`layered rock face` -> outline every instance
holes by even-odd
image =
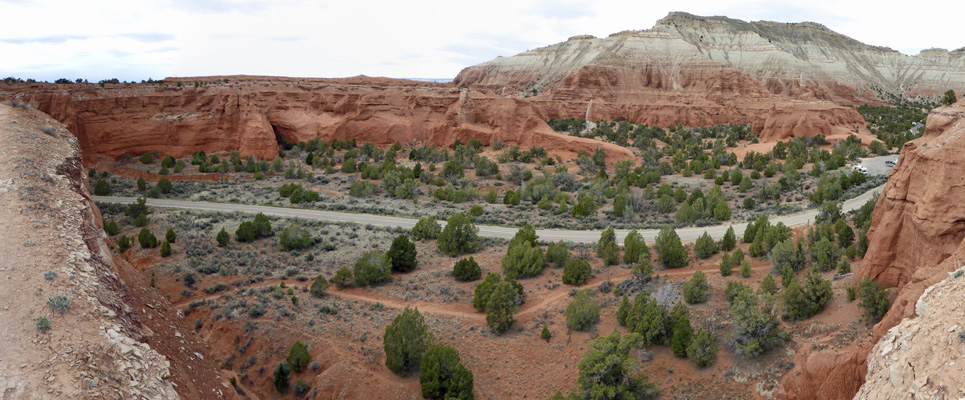
[[[172,78],[167,87],[120,85],[104,88],[93,86],[35,85],[25,88],[15,88],[2,95],[31,104],[66,124],[79,137],[86,161],[102,156],[116,158],[153,151],[180,157],[202,150],[208,152],[239,150],[242,154],[270,160],[276,156],[280,141],[298,142],[318,137],[328,140],[352,138],[381,145],[416,142],[444,145],[478,139],[488,146],[498,140],[526,147],[536,145],[556,153],[571,153],[603,147],[612,161],[632,157],[628,150],[598,141],[555,134],[545,122],[546,116],[526,101],[496,96],[487,92],[463,90],[450,86],[401,80],[363,78],[337,79],[306,79],[243,77]],[[193,81],[209,82],[217,80],[194,88]]]
[[[65,127],[37,110],[14,108],[4,104],[0,106],[0,152],[8,156],[0,160],[0,252],[0,317],[4,323],[0,325],[0,390],[3,398],[91,399],[95,398],[206,399],[236,398],[236,392],[219,376],[216,365],[201,354],[205,351],[181,314],[145,282],[145,278],[109,248],[99,212],[89,196],[78,141]],[[36,318],[46,317],[50,328],[44,330]]]
[[[724,92],[736,91],[746,96],[763,92],[800,98],[853,103],[876,96],[888,100],[909,96],[931,96],[948,89],[965,90],[965,48],[952,51],[932,49],[915,56],[908,56],[887,48],[866,45],[814,23],[747,22],[723,17],[702,17],[676,12],[660,20],[651,30],[621,32],[602,39],[586,36],[575,37],[565,42],[466,68],[456,79],[457,84],[479,85],[541,91],[552,88],[565,79],[575,76],[584,68],[613,64],[618,59],[629,75],[642,76],[656,88],[682,90],[702,88],[713,93],[716,79],[707,79],[706,70],[736,71],[745,74],[758,85],[731,79],[729,84],[715,87]]]

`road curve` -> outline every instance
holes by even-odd
[[[346,222],[384,227],[399,227],[410,230],[418,219],[341,212],[228,203],[223,203],[162,199],[147,199],[147,204],[154,207],[226,212],[259,213],[281,217],[310,219],[331,222]],[[577,243],[595,243],[600,239],[601,230],[576,230],[538,229],[536,233],[541,241],[555,241],[562,240]],[[676,230],[682,241],[693,241],[706,231],[715,239],[722,238],[730,225],[713,225],[715,226],[681,228]],[[770,218],[771,224],[781,222],[790,227],[804,225],[815,219],[818,209],[810,209],[804,212]],[[482,225],[478,225],[479,236],[511,239],[519,228]],[[860,208],[873,194],[882,190],[882,185],[844,202],[841,211],[846,212]],[[92,196],[93,200],[104,203],[133,204],[137,199],[132,197]],[[646,242],[653,243],[659,230],[639,230]],[[738,237],[742,236],[747,223],[738,223],[732,226]],[[616,233],[618,243],[622,243],[629,230],[619,229]],[[444,226],[446,221],[438,221]]]

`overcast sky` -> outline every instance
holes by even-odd
[[[124,80],[186,76],[243,74],[310,77],[381,76],[408,78],[452,78],[466,66],[556,43],[581,33],[602,37],[619,31],[648,29],[671,11],[684,11],[703,16],[722,15],[747,21],[766,20],[784,22],[814,21],[867,44],[889,47],[911,55],[925,48],[939,47],[951,50],[965,46],[962,12],[965,8],[961,0],[932,0],[904,1],[899,7],[881,1],[801,0],[687,0],[665,1],[602,0],[592,1],[506,0],[468,1],[416,1],[180,0],[152,1],[0,0],[0,75],[51,81],[61,77],[94,81],[114,77]]]

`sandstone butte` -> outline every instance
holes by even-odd
[[[856,274],[860,277],[868,277],[893,290],[891,309],[873,329],[874,348],[852,346],[847,349],[812,352],[803,356],[806,362],[787,375],[782,382],[782,390],[788,398],[811,399],[845,399],[854,397],[859,399],[900,398],[928,399],[965,397],[962,360],[965,334],[965,279],[951,276],[953,271],[961,270],[965,261],[965,207],[961,200],[965,195],[965,178],[961,168],[965,161],[965,104],[960,102],[955,105],[933,109],[929,115],[924,136],[906,144],[873,213],[868,252]]]
[[[77,139],[62,125],[40,111],[0,105],[0,145],[7,156],[0,163],[0,219],[4,220],[0,235],[0,296],[4,324],[0,324],[0,361],[0,390],[3,398],[192,398],[236,398],[236,393],[219,374],[217,364],[201,355],[206,350],[180,311],[175,311],[168,300],[159,294],[140,273],[109,247],[99,211],[90,197]],[[47,298],[61,294],[72,300],[66,313],[49,312]],[[52,327],[46,334],[36,334],[34,318],[46,314]],[[50,281],[45,278],[47,272],[57,273]],[[41,131],[49,126],[50,135]]]

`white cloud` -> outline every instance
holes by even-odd
[[[243,74],[340,77],[362,74],[373,76],[450,78],[469,65],[562,41],[572,36],[589,33],[600,38],[619,31],[647,29],[671,11],[684,11],[699,15],[722,15],[743,20],[814,21],[869,45],[887,46],[912,55],[927,47],[959,48],[965,45],[958,26],[963,5],[937,0],[918,1],[914,6],[893,7],[874,2],[737,0],[684,0],[662,3],[615,0],[584,1],[500,0],[481,2],[422,1],[417,3],[390,1],[207,0],[109,1],[65,2],[54,0],[17,1],[0,0],[0,15],[8,16],[0,28],[0,75],[38,78],[45,80],[80,77],[94,80],[115,77],[125,80],[194,75]]]

